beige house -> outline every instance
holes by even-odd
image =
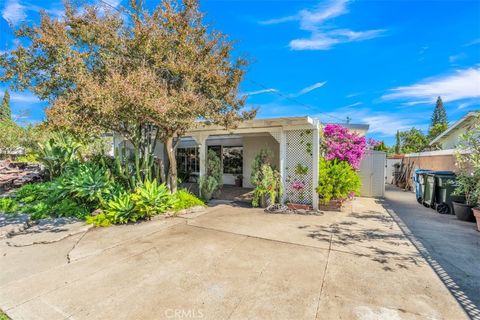
[[[273,164],[280,173],[284,192],[284,199],[292,202],[309,204],[318,209],[318,197],[314,187],[318,185],[318,171],[320,136],[319,132],[321,125],[319,120],[306,116],[304,117],[290,117],[266,119],[257,119],[241,122],[236,129],[226,129],[220,126],[202,125],[186,133],[181,139],[175,150],[179,175],[187,176],[191,182],[198,182],[199,178],[205,175],[206,169],[206,157],[209,149],[215,151],[221,159],[223,166],[223,184],[228,185],[235,185],[236,180],[241,176],[242,188],[251,188],[250,178],[252,164],[255,157],[263,147],[269,148],[273,154]],[[361,135],[366,135],[369,125],[341,124]],[[167,159],[163,145],[158,143],[155,152],[157,157],[161,159],[167,166]],[[294,181],[302,181],[305,185],[304,190],[296,191],[289,187]],[[307,169],[304,174],[299,175],[295,168],[301,166]],[[115,147],[124,140],[119,137],[115,137],[114,143]]]
[[[416,153],[406,154],[404,160],[404,164],[413,164],[415,168],[448,171],[456,171],[457,169],[455,165],[455,152],[461,135],[465,133],[467,129],[472,123],[476,116],[480,115],[480,111],[473,111],[468,113],[463,117],[453,124],[444,132],[430,142],[430,147],[433,149],[440,149],[438,150],[428,151]]]

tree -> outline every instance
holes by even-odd
[[[441,98],[440,95],[437,99],[435,108],[432,115],[431,122],[431,127],[435,126],[437,124],[448,124],[448,121],[446,112]]]
[[[428,137],[430,142],[431,141],[433,140],[446,130],[447,130],[448,126],[448,124],[444,123],[438,123],[433,126],[429,128],[429,132]]]
[[[400,154],[401,152],[401,143],[400,132],[398,129],[396,135],[395,153],[396,154]]]
[[[2,102],[0,106],[0,121],[10,120],[12,119],[11,117],[10,98],[10,94],[8,90],[9,89],[6,89],[4,94]]]
[[[436,101],[436,105],[431,118],[431,124],[429,130],[428,136],[430,141],[434,139],[448,128],[448,121],[446,112],[441,97],[439,96]]]
[[[172,192],[176,192],[177,172],[174,150],[176,143],[185,132],[197,126],[211,123],[231,127],[241,120],[252,118],[256,110],[242,112],[246,99],[238,97],[239,84],[244,76],[246,61],[239,58],[232,61],[232,44],[223,33],[213,31],[203,23],[203,14],[199,12],[197,0],[187,0],[183,1],[165,0],[151,13],[143,8],[140,0],[130,0],[128,8],[122,8],[120,13],[104,7],[87,6],[82,10],[76,10],[68,0],[65,3],[65,18],[59,21],[50,19],[43,11],[40,24],[34,27],[23,26],[15,34],[31,43],[26,48],[22,45],[2,58],[0,65],[4,70],[3,80],[11,80],[18,89],[32,89],[40,98],[51,101],[51,107],[47,111],[48,122],[55,127],[82,133],[116,132],[132,144],[133,167],[131,176],[133,183],[150,178],[155,170],[154,148],[158,138],[165,144],[169,162],[169,179]]]
[[[422,152],[428,145],[428,141],[429,143],[428,137],[423,134],[421,130],[413,128],[408,131],[400,132],[401,146],[401,151],[404,153]]]

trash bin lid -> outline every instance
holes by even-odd
[[[437,175],[453,176],[455,176],[455,173],[451,171],[435,171],[434,174]]]
[[[415,172],[417,174],[426,173],[433,172],[433,170],[425,169],[416,169]]]

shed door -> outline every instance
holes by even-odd
[[[383,197],[385,189],[385,177],[386,157],[386,153],[384,152],[369,150],[367,150],[363,159],[360,166],[360,175],[362,184],[361,191],[361,195],[368,197]]]

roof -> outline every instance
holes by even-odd
[[[453,133],[456,129],[460,128],[464,125],[466,124],[469,119],[480,115],[480,110],[475,110],[477,111],[472,111],[468,113],[460,119],[453,124],[446,130],[434,139],[431,141],[429,145],[432,146],[436,144],[441,140],[447,137]]]
[[[269,132],[271,128],[300,129],[317,128],[320,124],[320,120],[307,116],[302,117],[290,117],[268,118],[258,118],[240,122],[235,129],[226,129],[221,126],[204,124],[194,129],[190,130],[186,133],[187,136],[194,133],[201,134],[201,133],[218,135],[236,133],[245,133],[251,131],[264,131]],[[363,135],[369,130],[369,125],[365,124],[340,124],[356,132],[361,135]]]

